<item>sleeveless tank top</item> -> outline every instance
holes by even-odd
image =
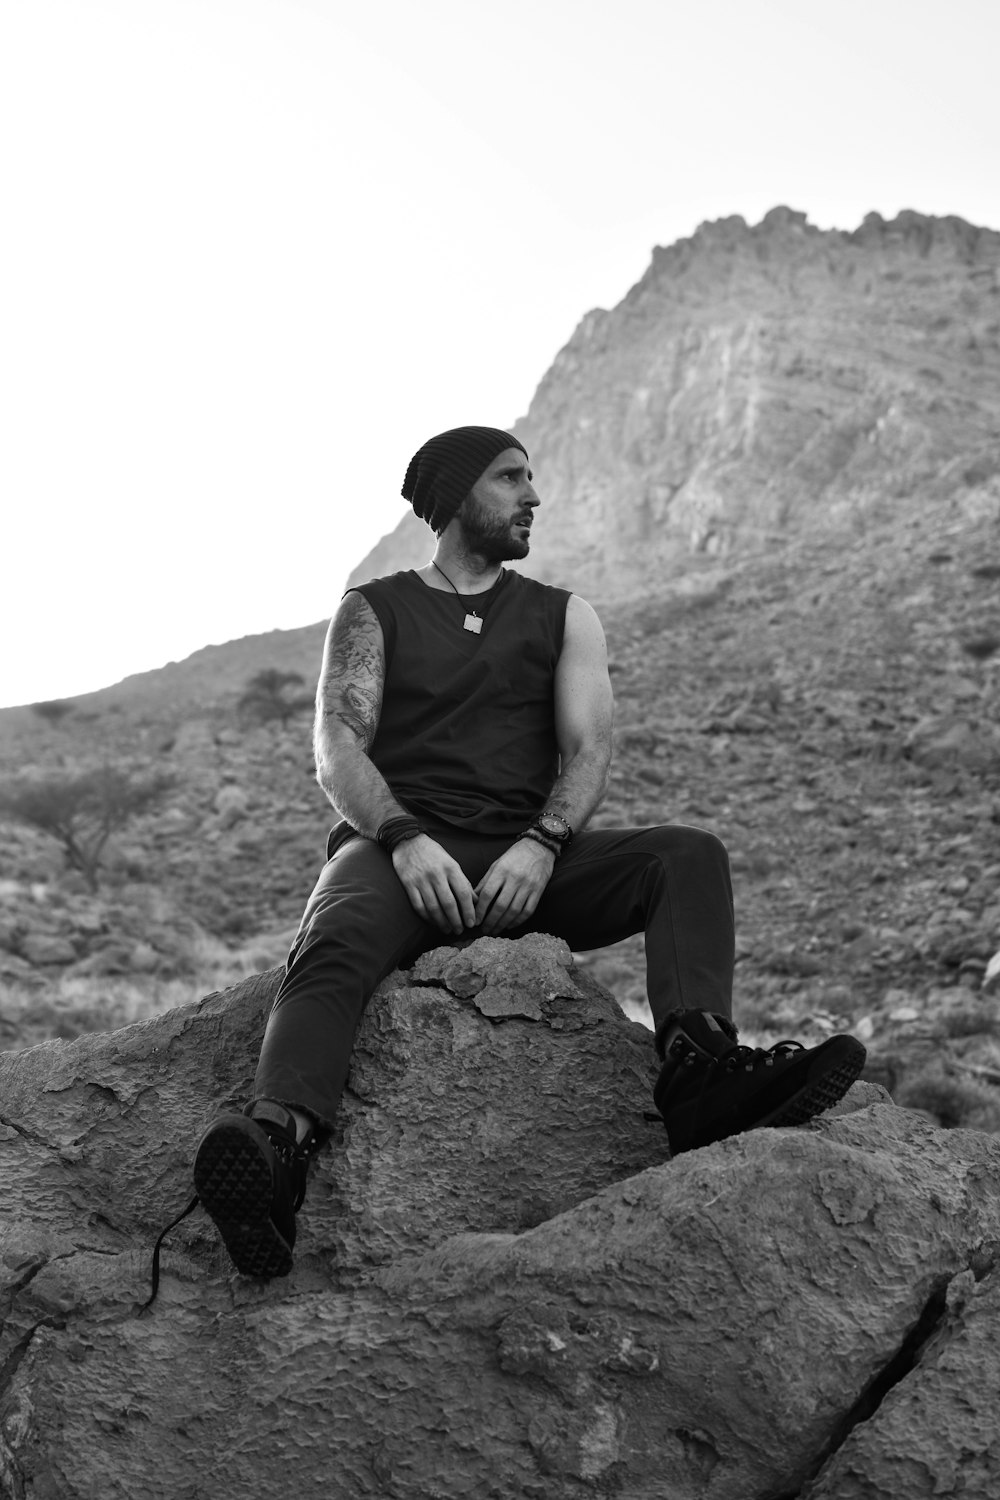
[[[544,805],[560,768],[554,716],[554,675],[561,651],[569,592],[506,570],[489,593],[463,597],[430,587],[411,569],[357,587],[374,610],[383,630],[386,665],[381,717],[370,755],[399,802],[416,817],[483,834],[517,833],[530,823]],[[479,635],[463,629],[466,601],[484,617]]]

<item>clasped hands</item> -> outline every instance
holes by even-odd
[[[480,928],[483,934],[493,936],[524,923],[533,913],[550,877],[557,856],[534,839],[519,839],[497,858],[474,889],[456,860],[430,836],[423,833],[398,845],[392,854],[393,865],[415,910],[422,917],[455,937],[472,928]]]

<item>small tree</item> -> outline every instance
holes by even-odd
[[[66,716],[74,711],[76,705],[66,700],[49,700],[35,703],[31,705],[32,712],[54,725],[58,725]]]
[[[1000,637],[992,634],[984,634],[984,635],[962,641],[962,648],[967,655],[978,661],[986,661],[1000,649]]]
[[[69,866],[79,872],[93,891],[98,888],[98,870],[109,837],[138,814],[156,805],[174,784],[174,777],[164,772],[142,776],[127,768],[107,766],[95,770],[51,773],[41,776],[23,776],[11,779],[0,788],[0,813],[9,819],[36,828],[60,843]]]
[[[256,673],[249,681],[238,703],[239,712],[261,724],[277,718],[284,729],[293,715],[313,705],[314,697],[307,693],[292,693],[292,689],[305,683],[303,676],[297,672],[284,672],[275,668],[268,668]]]

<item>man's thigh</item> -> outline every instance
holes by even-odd
[[[647,828],[583,830],[556,862],[552,877],[526,930],[547,931],[564,938],[576,952],[611,945],[643,930],[658,889],[681,872],[692,872],[705,858],[718,859],[728,868],[724,847],[714,836],[700,829],[679,826],[660,825]]]
[[[378,953],[420,947],[434,930],[416,913],[395,871],[390,856],[373,841],[356,836],[344,841],[325,865],[308,900],[292,950],[293,956],[303,943],[323,939],[347,946],[362,946],[373,959]]]

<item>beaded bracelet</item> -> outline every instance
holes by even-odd
[[[388,819],[380,825],[376,834],[376,842],[384,849],[391,854],[397,846],[403,842],[419,835],[422,831],[416,818],[408,815]]]
[[[522,832],[518,837],[517,841],[524,839],[529,839],[543,845],[558,858],[562,851],[562,845],[546,836],[542,830],[532,826]]]

